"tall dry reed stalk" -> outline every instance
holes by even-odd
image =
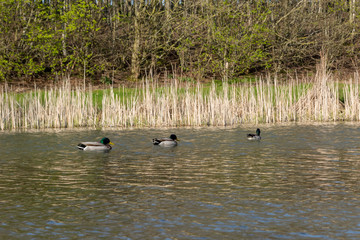
[[[42,90],[36,89],[27,93],[22,96],[8,91],[6,86],[1,89],[0,94],[0,130],[9,129],[34,128],[62,128],[82,126],[95,126],[97,123],[97,106],[93,104],[92,95],[79,88],[72,90],[70,84],[65,83],[60,87]]]
[[[311,80],[312,84],[313,84],[312,88],[303,95],[296,104],[294,111],[298,113],[298,121],[331,121],[344,120],[342,114],[343,116],[344,107],[343,103],[339,100],[339,83],[333,79],[333,77],[327,70],[327,65],[326,56],[322,58],[320,63],[317,67],[317,71],[314,79]],[[359,96],[356,97],[359,99]]]
[[[256,83],[238,84],[229,84],[223,81],[220,85],[213,82],[210,86],[199,83],[193,84],[172,80],[163,85],[146,80],[133,91],[125,96],[126,89],[111,89],[104,91],[100,105],[96,104],[91,87],[86,90],[80,87],[73,88],[66,82],[62,86],[43,90],[36,89],[21,96],[14,93],[3,87],[0,92],[0,129],[55,128],[88,127],[134,127],[177,126],[224,126],[245,123],[268,123],[296,121],[300,122],[311,121],[336,121],[340,120],[353,121],[360,121],[359,79],[359,75],[355,73],[353,78],[344,83],[341,90],[338,82],[328,73],[320,69],[313,80],[291,79],[284,83],[280,83],[276,78],[267,77],[263,79],[258,79]],[[342,93],[343,101],[339,100]],[[320,67],[326,70],[326,65]]]

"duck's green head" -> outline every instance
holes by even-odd
[[[104,137],[106,138],[102,138],[100,141],[100,143],[104,144],[105,145],[109,144],[112,145],[114,144],[108,139],[110,138]]]
[[[170,139],[174,140],[175,142],[175,140],[179,141],[176,135],[175,134],[171,134],[170,137]]]
[[[260,136],[260,131],[259,127],[256,131],[256,135],[259,136]]]

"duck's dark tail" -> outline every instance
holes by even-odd
[[[81,143],[80,143],[77,145],[78,149],[83,150],[85,149],[86,145],[85,145]]]
[[[155,145],[159,145],[161,142],[161,141],[155,138],[156,139],[152,139],[153,144]]]

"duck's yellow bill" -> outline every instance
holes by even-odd
[[[111,142],[108,144],[113,145],[115,144]]]

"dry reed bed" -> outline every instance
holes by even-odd
[[[153,82],[145,81],[129,95],[121,95],[114,89],[104,91],[101,104],[95,104],[91,88],[86,90],[80,87],[73,88],[67,83],[61,86],[43,90],[36,90],[26,93],[21,97],[4,87],[0,91],[0,129],[57,128],[86,127],[144,127],[167,126],[223,126],[244,123],[268,123],[296,121],[300,122],[311,121],[360,121],[359,77],[356,73],[353,79],[349,79],[340,90],[339,83],[326,73],[319,71],[315,78],[307,82],[295,80],[290,80],[281,84],[274,78],[259,79],[255,84],[230,84],[223,82],[220,86],[212,83],[210,87],[199,83],[195,84],[184,84],[174,79],[164,86],[159,86]],[[339,100],[341,92],[343,97],[343,101]]]

